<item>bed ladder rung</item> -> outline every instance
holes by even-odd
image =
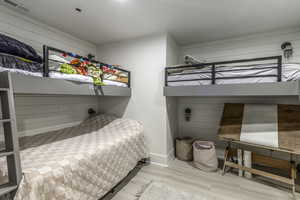
[[[0,157],[3,157],[12,155],[15,153],[12,151],[0,151]]]
[[[9,88],[0,88],[0,92],[9,92]]]
[[[4,123],[11,122],[11,119],[0,119],[0,123]]]

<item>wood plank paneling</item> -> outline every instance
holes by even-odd
[[[283,169],[281,170],[289,171],[291,169],[291,165],[290,161],[282,160],[273,158],[269,156],[264,156],[256,153],[252,153],[252,164],[257,164],[262,166],[271,167],[278,169]]]
[[[285,149],[291,150],[296,152],[300,152],[300,106],[286,105],[278,105],[278,135],[279,147]]]
[[[219,132],[219,138],[222,139],[227,139],[240,140],[240,136],[242,127],[243,119],[244,108],[244,104],[225,104],[224,107],[222,118],[220,125]]]

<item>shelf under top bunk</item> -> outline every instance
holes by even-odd
[[[237,96],[235,97],[244,96],[300,96],[300,81],[298,80],[296,81],[284,82],[262,83],[237,84],[212,85],[192,86],[170,86],[164,87],[164,95],[167,96],[179,97],[190,96],[204,97],[208,97]]]
[[[0,72],[0,83],[1,87],[6,88],[12,88],[14,94],[31,94],[54,95],[76,95],[99,96],[122,96],[127,97],[131,96],[131,88],[122,87],[114,86],[95,86],[94,84],[82,83],[59,79],[54,79],[46,77],[40,77],[28,76],[16,73],[8,72]]]

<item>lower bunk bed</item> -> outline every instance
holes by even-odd
[[[98,115],[98,116],[90,118],[77,126],[66,128],[61,130],[33,136],[20,138],[20,151],[23,176],[14,198],[16,200],[74,199],[96,200],[101,198],[117,185],[121,180],[125,178],[130,171],[134,169],[139,161],[149,158],[143,134],[143,126],[137,121],[126,119],[119,119],[115,117],[107,115]],[[1,161],[1,168],[2,174],[6,175],[5,166],[4,161]]]

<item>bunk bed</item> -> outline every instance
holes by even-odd
[[[114,117],[101,115],[91,118],[79,125],[54,132],[23,138],[18,138],[14,96],[18,94],[67,95],[77,95],[131,97],[130,78],[130,72],[115,66],[109,65],[51,47],[44,46],[44,60],[40,57],[32,47],[7,36],[0,34],[0,94],[1,102],[0,123],[4,133],[4,141],[1,137],[1,142],[0,156],[0,169],[1,173],[0,184],[0,198],[6,195],[21,199],[39,200],[44,198],[61,199],[97,199],[109,192],[132,170],[140,168],[140,163],[144,163],[148,156],[143,136],[143,128],[141,124],[133,120],[119,119]],[[82,75],[76,70],[84,70]]]
[[[300,64],[296,63],[292,64],[282,64],[282,56],[273,56],[267,57],[217,62],[183,66],[169,67],[165,68],[165,80],[164,95],[167,96],[223,96],[299,96]]]
[[[224,159],[223,170],[224,175],[228,169],[235,168],[250,173],[266,177],[286,184],[290,186],[294,195],[295,193],[295,180],[297,176],[295,159],[299,154],[299,138],[300,134],[299,130],[299,114],[300,109],[299,105],[273,105],[265,104],[261,105],[257,104],[233,104],[225,103],[218,134],[220,140],[227,143]],[[282,56],[267,57],[237,60],[171,67],[165,68],[165,80],[164,95],[168,97],[243,97],[290,96],[299,98],[300,94],[300,63],[296,63],[282,64]],[[238,155],[238,149],[249,150],[255,152],[259,149],[275,152],[273,151],[289,154],[290,160],[282,160],[254,153],[253,162],[264,166],[282,169],[289,170],[289,177],[279,175],[261,170],[254,169],[250,166],[243,165],[241,159],[236,164],[234,157],[242,158],[242,154]]]
[[[67,199],[100,199],[121,181],[126,177],[129,172],[135,168],[138,162],[148,157],[143,132],[143,128],[141,124],[135,120],[121,119],[108,115],[99,115],[90,118],[80,124],[80,125],[48,133],[20,138],[20,153],[23,177],[16,193],[15,200]],[[0,162],[0,168],[1,174],[7,175],[7,171],[4,170],[4,162]]]
[[[55,48],[47,46],[44,46],[44,63],[29,60],[6,54],[0,54],[0,78],[1,84],[7,87],[12,87],[14,93],[23,94],[40,94],[71,95],[89,95],[112,96],[131,96],[130,72],[119,67],[103,63],[93,60],[68,52]]]

